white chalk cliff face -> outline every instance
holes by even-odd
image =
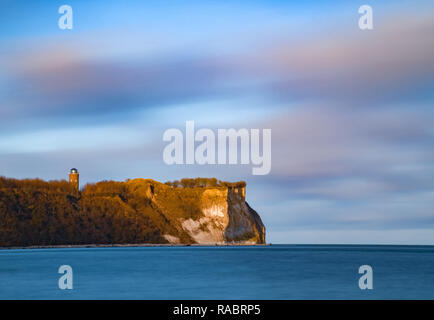
[[[208,189],[203,192],[202,197],[202,212],[203,216],[198,219],[186,219],[182,221],[182,228],[199,244],[223,244],[227,243],[250,244],[261,244],[265,243],[265,228],[258,214],[248,206],[243,196],[238,194],[233,193],[227,190],[215,189]]]

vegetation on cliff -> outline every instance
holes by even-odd
[[[184,178],[184,179],[166,182],[165,184],[172,187],[177,188],[193,188],[216,187],[245,187],[246,183],[243,181],[233,183],[219,180],[215,178],[198,178],[194,179]]]
[[[149,179],[137,179],[124,182],[106,181],[86,185],[81,192],[76,192],[67,181],[18,180],[0,177],[0,246],[63,245],[87,244],[92,243],[103,244],[152,243],[168,243],[167,235],[176,235],[179,242],[187,244],[196,242],[191,235],[183,229],[179,221],[200,219],[203,214],[202,194],[209,188],[226,190],[229,186],[245,186],[244,182],[233,184],[206,178],[186,179],[176,182],[163,184]]]

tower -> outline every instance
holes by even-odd
[[[79,192],[79,174],[77,169],[76,168],[72,168],[70,171],[69,176],[69,183],[74,187],[75,191]]]

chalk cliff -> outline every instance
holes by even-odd
[[[164,184],[150,179],[135,179],[124,182],[106,181],[86,185],[80,192],[65,181],[19,180],[0,177],[0,246],[33,246],[56,245],[105,244],[132,244],[136,243],[177,244],[265,244],[265,228],[259,216],[245,201],[245,183],[230,183],[218,181],[214,179],[184,179],[180,182]]]
[[[245,202],[245,187],[233,188],[224,186],[195,188],[175,188],[147,179],[136,179],[128,182],[129,189],[133,193],[145,194],[154,209],[167,219],[168,224],[175,227],[162,236],[170,243],[182,243],[182,238],[190,238],[189,242],[201,244],[223,244],[227,243],[250,244],[265,244],[265,228],[258,214]]]

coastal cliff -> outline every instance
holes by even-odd
[[[136,243],[163,244],[265,244],[265,228],[259,215],[245,202],[245,183],[235,183],[219,182],[215,179],[183,179],[181,183],[162,183],[149,179],[136,179],[123,182],[106,181],[86,185],[81,192],[77,192],[65,181],[20,180],[0,178],[0,246],[31,246],[97,244],[132,244]]]

